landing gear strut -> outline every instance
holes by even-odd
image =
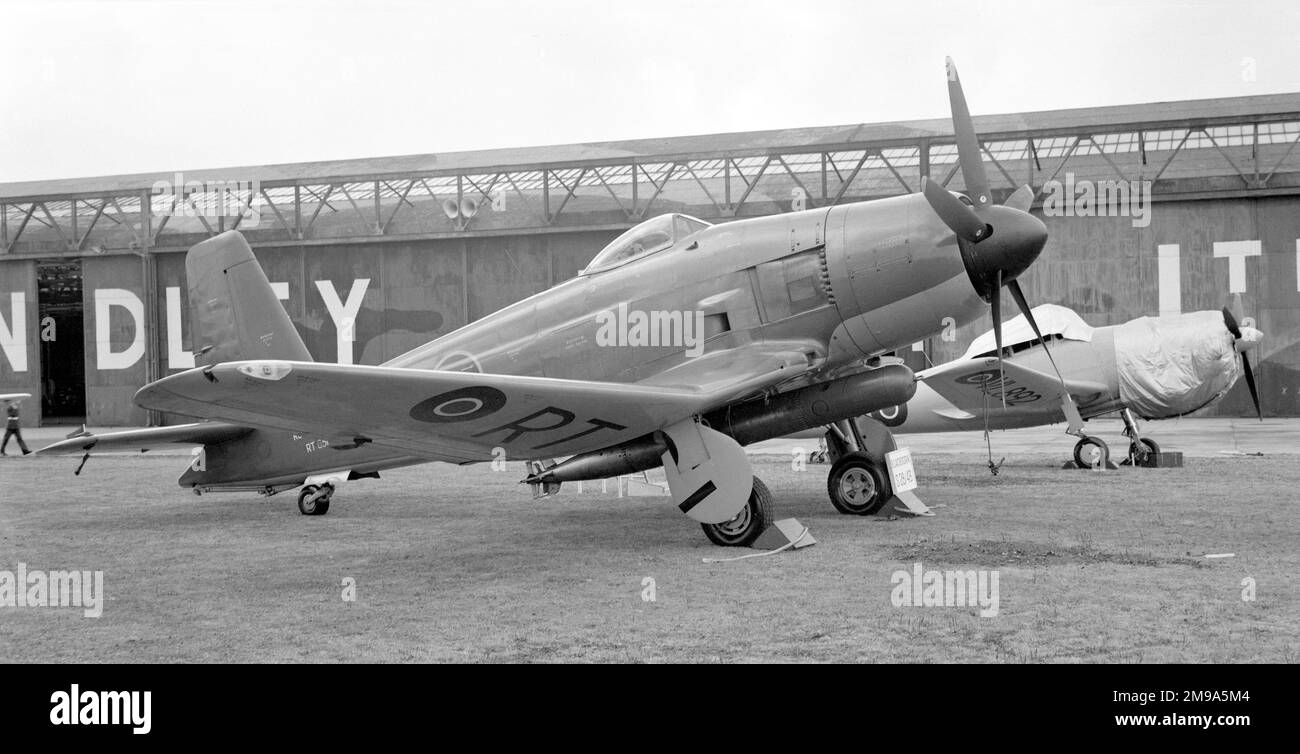
[[[1129,409],[1125,409],[1119,412],[1125,425],[1124,434],[1130,439],[1129,456],[1126,462],[1136,466],[1145,465],[1149,457],[1160,452],[1159,445],[1152,439],[1140,436],[1137,420]]]
[[[754,477],[752,490],[745,507],[731,520],[717,524],[701,524],[704,533],[715,544],[721,546],[748,546],[754,543],[766,528],[773,524],[773,500],[771,492],[759,478]]]
[[[335,490],[334,485],[327,483],[319,486],[310,484],[303,487],[298,497],[298,508],[303,515],[316,516],[323,515],[328,512],[331,498]]]
[[[1147,464],[1149,458],[1160,453],[1160,449],[1157,443],[1149,438],[1143,437],[1139,437],[1136,442],[1130,443],[1130,456],[1134,465],[1143,466]]]

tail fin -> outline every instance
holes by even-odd
[[[202,366],[229,361],[255,359],[279,359],[297,361],[313,360],[244,237],[236,231],[229,231],[197,244],[186,255],[186,271],[196,365]]]

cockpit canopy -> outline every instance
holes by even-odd
[[[652,218],[630,229],[606,246],[579,274],[591,274],[623,265],[633,260],[667,248],[690,235],[710,226],[707,222],[682,214],[674,213]]]

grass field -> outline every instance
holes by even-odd
[[[855,518],[836,514],[825,496],[825,465],[795,472],[786,456],[756,456],[755,469],[778,497],[778,517],[795,516],[820,540],[807,549],[736,562],[707,564],[701,558],[740,554],[715,547],[664,498],[623,498],[568,488],[557,500],[530,500],[519,463],[504,472],[429,464],[342,487],[327,517],[301,517],[290,493],[267,499],[242,493],[196,497],[173,485],[184,457],[96,457],[74,478],[75,458],[0,458],[0,568],[103,570],[106,601],[102,618],[84,618],[78,609],[0,608],[0,661],[246,662],[479,661],[1295,662],[1300,659],[1300,590],[1292,576],[1300,567],[1299,457],[1189,459],[1184,470],[1062,471],[1059,454],[1021,457],[992,478],[977,455],[917,454],[922,496],[938,516],[922,519]],[[998,569],[1001,607],[997,617],[979,617],[976,607],[893,607],[890,575],[919,561],[928,569]],[[1241,599],[1246,576],[1256,581],[1256,601]],[[643,601],[643,578],[654,578],[655,602]],[[343,600],[343,579],[355,579],[355,601]],[[1206,560],[1206,553],[1236,553],[1232,558]]]

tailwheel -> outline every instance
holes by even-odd
[[[752,489],[746,505],[733,519],[717,524],[700,524],[710,541],[719,546],[750,546],[773,522],[773,501],[771,492],[761,480],[754,476]]]
[[[330,500],[334,491],[333,485],[326,484],[321,486],[313,485],[307,485],[302,488],[298,497],[298,508],[303,515],[316,516],[325,514],[329,511]]]
[[[1130,455],[1135,465],[1144,465],[1150,457],[1159,453],[1160,449],[1157,443],[1149,438],[1144,437],[1140,437],[1134,442],[1130,444]]]
[[[833,465],[828,476],[828,493],[833,504],[839,512],[851,515],[870,515],[878,511],[893,494],[888,479],[880,463],[867,454],[860,452],[852,452],[841,456]]]
[[[1075,464],[1081,468],[1093,468],[1097,466],[1108,469],[1109,451],[1107,444],[1099,438],[1091,436],[1085,436],[1077,442],[1073,452]]]

